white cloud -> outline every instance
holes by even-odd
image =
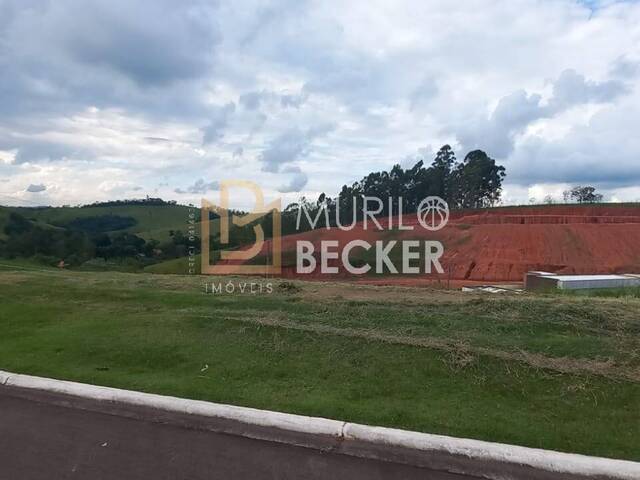
[[[108,194],[115,194],[120,195],[125,194],[129,192],[137,191],[140,189],[135,184],[129,181],[123,180],[108,180],[101,182],[98,186],[98,191]]]
[[[15,162],[15,158],[17,151],[4,151],[0,150],[0,164],[9,165],[13,164]]]

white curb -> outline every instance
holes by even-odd
[[[9,372],[0,371],[0,385],[5,385],[8,380],[12,375],[13,374],[7,373]]]
[[[589,476],[601,476],[619,479],[640,480],[640,463],[552,451],[491,442],[437,435],[379,427],[373,427],[347,423],[344,430],[345,439],[359,440],[390,447],[399,447],[428,452],[440,452],[488,461],[529,466],[533,468],[550,472]]]
[[[344,423],[339,421],[295,415],[207,402],[124,390],[30,376],[0,372],[0,379],[4,376],[8,376],[3,385],[21,388],[45,391],[100,401],[147,407],[172,412],[226,419],[257,426],[275,428],[293,432],[341,437]]]
[[[397,448],[433,454],[438,453],[463,457],[473,460],[528,467],[552,473],[600,477],[624,480],[640,480],[640,463],[628,461],[586,456],[496,443],[356,424],[321,418],[310,417],[178,398],[24,375],[0,371],[0,385],[63,394],[82,398],[135,406],[142,406],[164,411],[230,420],[251,426],[274,428],[291,432],[332,437],[339,440],[361,442],[383,448]]]

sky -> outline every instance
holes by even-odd
[[[73,205],[106,200],[151,196],[199,205],[203,197],[215,199],[222,179],[243,179],[259,183],[270,197],[281,196],[284,204],[323,192],[332,195],[371,172],[390,169],[396,162],[408,168],[421,158],[428,164],[442,144],[450,144],[461,161],[469,150],[482,149],[506,168],[503,203],[521,204],[550,195],[559,200],[571,184],[595,185],[609,201],[640,201],[640,3],[632,1],[524,0],[393,0],[176,1],[172,0],[0,0],[0,205]]]

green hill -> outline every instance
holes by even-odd
[[[128,200],[78,207],[0,207],[0,258],[9,259],[21,258],[45,265],[56,265],[63,259],[70,269],[140,271],[146,266],[186,255],[190,248],[195,247],[199,250],[200,209],[152,198],[142,200]],[[190,226],[196,238],[189,239]]]
[[[199,217],[199,209],[187,206],[166,204],[168,205],[129,205],[74,207],[0,207],[0,232],[4,237],[4,226],[10,212],[16,212],[40,226],[48,226],[54,228],[66,227],[73,222],[78,220],[97,219],[108,217],[114,217],[126,219],[132,219],[132,225],[116,231],[124,231],[135,234],[147,240],[168,241],[170,230],[186,232],[188,227],[189,214],[194,213]]]

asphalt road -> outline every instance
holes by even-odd
[[[16,397],[0,390],[0,480],[112,479],[117,480],[140,479],[222,480],[303,479],[359,480],[396,479],[463,480],[469,477],[429,471],[409,466],[359,458],[333,453],[199,430],[171,424],[153,422],[39,402],[35,400]]]

